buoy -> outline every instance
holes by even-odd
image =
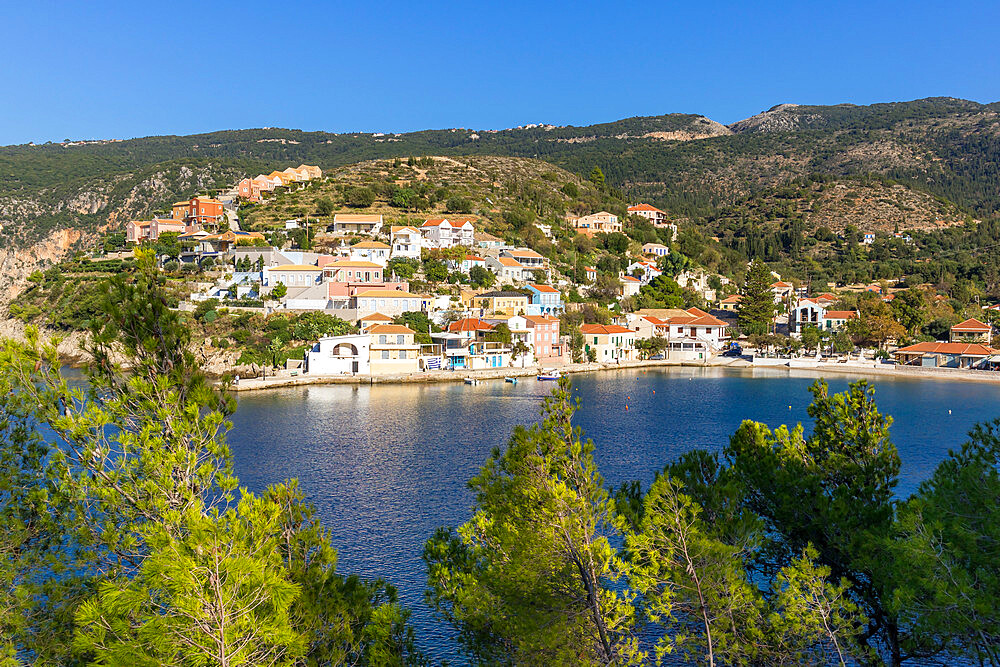
[[[653,390],[653,394],[654,396],[656,392],[654,391],[656,390]]]
[[[952,414],[952,410],[950,408],[948,411],[949,416],[950,415]]]
[[[625,411],[628,411],[628,406],[626,403],[625,407]]]
[[[792,406],[790,405],[789,404],[788,409],[791,410]]]

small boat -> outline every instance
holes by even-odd
[[[465,378],[464,379],[464,384],[471,385],[476,385],[480,382],[477,378],[467,377]]]
[[[537,381],[555,381],[560,379],[561,375],[559,371],[552,369],[543,369],[537,377]]]
[[[505,382],[514,384],[516,385],[518,381],[519,380],[515,377],[505,377]]]

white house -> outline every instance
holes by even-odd
[[[435,248],[448,248],[456,246],[472,247],[474,243],[474,226],[469,218],[456,219],[450,220],[446,218],[429,219],[421,226],[420,231],[428,246]]]
[[[376,234],[381,230],[383,222],[383,216],[379,214],[335,214],[331,231],[335,233],[339,233],[343,234],[350,233],[372,235]]]
[[[651,255],[657,257],[667,256],[670,252],[668,247],[662,244],[656,243],[647,243],[642,246],[642,253],[645,255]]]
[[[643,284],[647,284],[657,277],[663,274],[657,267],[655,263],[648,261],[638,261],[631,264],[627,267],[625,273],[634,277],[637,271],[640,273],[639,278]]]
[[[369,363],[371,336],[363,334],[353,334],[349,335],[322,337],[313,347],[305,352],[305,372],[311,375],[365,374],[370,374],[370,367]]]
[[[486,267],[501,279],[513,282],[523,282],[525,279],[525,273],[526,267],[516,260],[510,257],[501,256],[496,258],[490,257],[486,257]]]
[[[354,261],[368,261],[379,265],[385,267],[389,259],[391,247],[387,244],[376,241],[364,241],[350,247],[350,259]]]
[[[421,257],[421,250],[424,246],[424,239],[420,232],[417,228],[409,226],[393,226],[391,229],[390,239],[391,243],[391,257],[398,257],[415,259],[419,260]]]
[[[279,282],[288,287],[300,287],[320,284],[323,280],[324,270],[318,266],[290,264],[272,267],[265,266],[262,273],[263,277],[263,285],[272,288]]]

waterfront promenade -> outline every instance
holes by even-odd
[[[832,375],[879,376],[915,379],[1000,383],[1000,372],[958,369],[899,366],[870,361],[816,361],[808,358],[786,359],[758,358],[753,362],[743,358],[717,357],[704,362],[664,360],[629,361],[618,364],[586,363],[567,364],[557,368],[564,375],[636,368],[688,367],[725,367],[752,372],[757,369],[811,373],[820,376]],[[501,380],[507,377],[534,378],[540,371],[540,367],[487,369],[472,371],[458,371],[437,370],[398,375],[292,375],[286,371],[279,371],[276,375],[263,380],[258,378],[242,378],[239,384],[231,387],[232,391],[242,392],[325,384],[411,384],[453,382],[463,382],[467,377],[482,380]]]

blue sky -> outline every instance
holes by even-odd
[[[0,75],[0,144],[83,138],[119,138],[267,126],[334,131],[404,131],[442,127],[501,128],[536,122],[582,125],[633,116],[675,112],[700,113],[726,124],[784,102],[820,104],[896,101],[931,96],[953,96],[984,102],[1000,101],[1000,50],[996,49],[1000,2],[700,2],[351,2],[51,2],[4,2],[0,31]]]

